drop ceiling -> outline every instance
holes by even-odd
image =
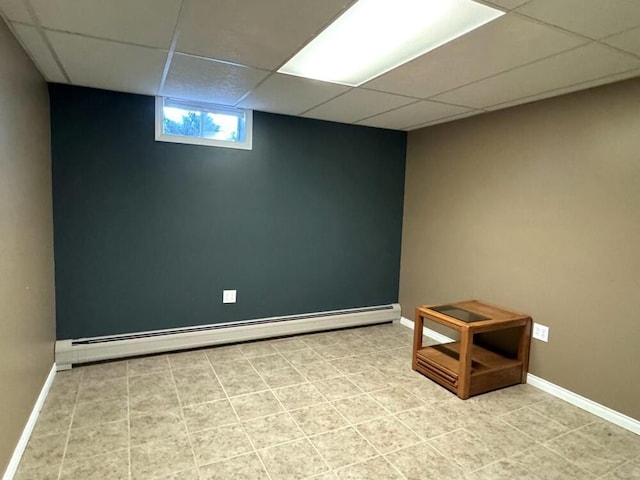
[[[0,13],[48,81],[135,93],[193,99],[263,111],[399,130],[411,130],[596,86],[640,75],[640,0],[496,0],[480,2],[507,12],[502,17],[356,88],[279,74],[278,69],[354,2],[341,0],[0,0]]]

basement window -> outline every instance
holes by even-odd
[[[156,97],[156,141],[159,141],[252,150],[252,111],[219,105],[161,97]]]

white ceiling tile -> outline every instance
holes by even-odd
[[[594,39],[598,39],[640,25],[640,2],[636,0],[534,0],[519,8],[518,12],[526,15]]]
[[[619,73],[640,67],[640,60],[597,43],[592,43],[573,50],[519,68],[473,84],[445,93],[434,98],[440,101],[473,107],[482,108],[530,96]]]
[[[411,126],[408,130],[416,130],[439,124],[447,123],[453,121],[481,114],[486,112],[480,110],[468,110],[470,111],[461,114],[443,118],[439,119],[423,124]]]
[[[42,37],[36,27],[20,24],[12,24],[13,29],[20,41],[36,64],[38,68],[48,82],[67,83],[63,74]]]
[[[354,89],[307,112],[302,116],[320,119],[348,123],[352,123],[357,121],[416,101],[416,99],[409,98],[386,93],[372,91],[359,88]]]
[[[239,103],[239,107],[270,112],[297,115],[350,89],[345,86],[287,75],[275,74],[253,90],[250,95]]]
[[[266,71],[184,55],[175,54],[172,61],[162,94],[167,96],[204,101],[212,103],[227,105],[234,105],[268,75]]]
[[[62,64],[69,76],[73,84],[126,92],[156,95],[167,55],[165,51],[89,38],[77,35],[48,31],[47,35]]]
[[[491,0],[484,2],[509,10],[514,9],[524,4],[530,0]]]
[[[21,0],[0,0],[0,10],[4,15],[9,20],[32,24],[33,22],[24,2]]]
[[[487,108],[488,111],[498,110],[518,105],[532,102],[575,92],[608,84],[640,76],[640,69],[637,69],[625,72],[590,81],[577,84],[562,88],[549,91],[536,95],[519,99],[514,101],[496,105]]]
[[[468,108],[428,101],[421,101],[357,122],[359,124],[376,127],[395,129],[405,129],[412,126],[463,113],[469,111]]]
[[[458,87],[577,46],[587,41],[582,38],[513,14],[508,14],[454,41],[420,57],[366,84],[367,88],[424,98]]]
[[[268,1],[242,0],[190,0],[180,25],[180,34],[177,47],[178,51],[185,52],[228,61],[260,68],[276,69],[327,25],[330,21],[344,9],[349,0],[272,0]]]
[[[601,41],[603,42],[620,49],[631,53],[640,56],[640,28],[635,28],[607,38]]]
[[[30,0],[42,25],[47,28],[88,35],[114,40],[168,49],[170,45],[180,8],[181,0]]]

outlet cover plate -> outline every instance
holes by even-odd
[[[236,303],[237,290],[223,290],[223,296],[222,301],[227,304],[230,303]]]
[[[532,334],[533,338],[540,340],[544,342],[548,342],[549,331],[549,327],[541,324],[535,323],[533,325],[533,330]]]

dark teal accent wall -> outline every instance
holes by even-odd
[[[249,151],[159,142],[154,141],[154,98],[50,83],[53,168],[57,328],[58,339],[114,334],[391,303],[398,301],[398,291],[406,143],[406,133],[258,112],[254,112],[253,150]],[[222,289],[238,289],[237,304],[222,304]]]

